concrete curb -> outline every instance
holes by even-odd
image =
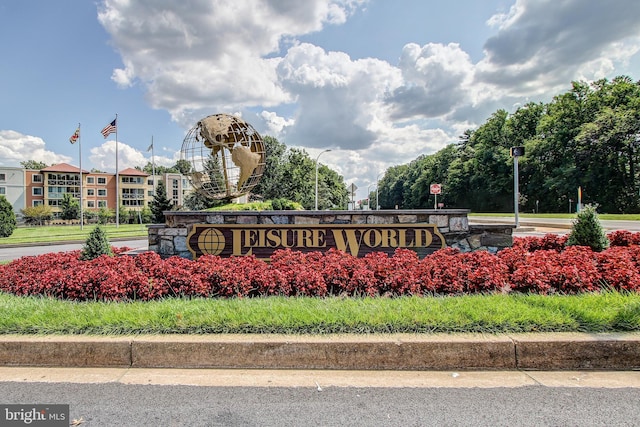
[[[173,368],[365,370],[541,370],[550,371],[573,370],[640,370],[640,333],[619,334],[541,333],[504,335],[455,334],[415,335],[411,334],[303,336],[287,335],[187,335],[116,337],[81,336],[0,336],[0,366],[96,367]]]

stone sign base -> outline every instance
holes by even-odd
[[[484,250],[494,253],[504,248],[512,246],[513,240],[512,233],[514,226],[509,224],[476,225],[470,226],[467,217],[469,211],[465,209],[454,209],[430,210],[384,210],[322,211],[173,211],[165,212],[166,223],[148,226],[149,250],[155,251],[163,257],[177,256],[194,259],[193,238],[189,241],[188,236],[193,236],[193,230],[198,226],[217,224],[234,224],[251,230],[251,225],[260,225],[261,230],[271,223],[275,228],[279,225],[301,228],[305,225],[314,226],[317,230],[323,224],[330,225],[334,231],[341,224],[362,224],[365,229],[367,223],[380,229],[385,224],[394,225],[406,224],[409,229],[412,224],[423,225],[432,225],[436,235],[444,237],[443,246],[458,248],[462,252]],[[367,237],[371,240],[380,240],[379,236],[385,233],[375,231],[377,237]],[[359,239],[363,240],[364,232],[360,231]],[[397,238],[393,234],[390,238],[397,242]],[[344,229],[355,227],[350,225]]]

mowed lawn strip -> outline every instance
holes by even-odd
[[[88,334],[97,335],[240,333],[279,333],[302,334],[351,333],[453,333],[464,332],[487,333],[548,332],[623,332],[640,330],[640,295],[636,293],[618,292],[605,292],[574,295],[531,295],[515,294],[382,298],[302,298],[272,297],[237,299],[189,299],[171,298],[148,302],[69,302],[40,297],[20,297],[0,293],[0,334]]]
[[[51,243],[59,243],[67,241],[75,241],[84,242],[96,225],[86,225],[81,229],[80,225],[60,225],[56,226],[45,226],[19,227],[15,229],[11,236],[0,238],[0,248],[4,245],[28,244]],[[108,239],[130,239],[144,238],[148,236],[148,230],[146,224],[120,224],[117,228],[115,224],[99,225],[106,233]]]

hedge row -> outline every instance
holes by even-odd
[[[484,292],[574,293],[607,289],[640,291],[640,233],[616,232],[609,235],[611,248],[597,253],[586,247],[565,246],[566,236],[549,235],[542,237],[515,238],[513,247],[505,249],[494,255],[483,251],[463,253],[448,247],[420,260],[413,251],[399,249],[391,256],[381,253],[372,253],[360,259],[336,250],[306,254],[289,250],[277,251],[269,264],[252,256],[231,258],[204,256],[195,261],[177,257],[162,259],[153,251],[134,256],[104,256],[88,261],[80,261],[80,251],[57,253],[20,258],[0,267],[0,291],[20,295],[38,295],[78,301],[87,300],[121,301],[132,300],[150,300],[171,296],[194,297],[250,297],[276,295],[293,296],[322,296],[333,295],[352,296],[455,295]],[[126,250],[113,248],[116,253]]]

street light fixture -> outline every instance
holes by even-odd
[[[376,210],[379,210],[380,206],[379,199],[379,179],[381,174],[385,172],[382,172],[378,174],[376,181]]]
[[[370,190],[369,190],[371,186],[375,185],[373,184],[372,184],[367,187],[367,209],[370,210],[372,210],[371,209],[370,202],[371,204]]]
[[[315,178],[315,209],[317,212],[318,208],[318,164],[319,158],[323,153],[331,151],[331,149],[327,149],[319,153],[316,159]]]

